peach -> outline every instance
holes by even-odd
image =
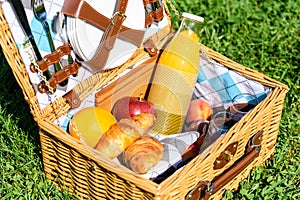
[[[202,99],[195,99],[190,102],[190,103],[186,118],[186,124],[190,124],[192,122],[200,119],[209,121],[211,117],[213,111],[209,103],[206,101]]]

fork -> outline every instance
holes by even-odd
[[[31,3],[33,10],[34,15],[37,20],[41,23],[46,33],[50,47],[51,52],[53,52],[56,50],[54,44],[50,30],[49,25],[47,21],[47,14],[44,3],[44,0],[32,0]],[[60,62],[56,63],[54,65],[55,72],[57,72],[61,70],[62,68],[62,66]],[[68,80],[66,80],[60,83],[61,86],[65,86],[68,82]]]

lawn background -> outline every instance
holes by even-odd
[[[240,188],[234,193],[226,192],[225,198],[232,199],[300,199],[300,103],[299,68],[300,58],[300,0],[274,1],[230,0],[212,0],[208,1],[192,0],[171,0],[180,12],[190,12],[204,17],[205,21],[201,33],[201,42],[212,49],[247,67],[260,71],[268,76],[285,84],[290,88],[286,98],[277,142],[274,156],[267,162],[265,166],[254,169],[244,182],[240,183]],[[44,177],[38,131],[38,127],[34,121],[27,105],[9,67],[6,62],[2,52],[0,52],[0,178],[0,199],[73,199],[72,195],[55,189],[54,185]],[[178,18],[174,15],[174,28],[178,26]]]

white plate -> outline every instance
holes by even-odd
[[[96,54],[97,49],[101,42],[102,36],[104,32],[100,29],[82,20],[75,18],[67,17],[67,23],[69,26],[68,34],[70,38],[70,42],[73,47],[75,52],[79,57],[85,61],[90,60]],[[130,58],[137,48],[138,47],[124,40],[117,39],[115,46],[111,51],[109,56],[108,61],[104,69],[114,68],[123,63]],[[122,24],[132,29],[144,30],[145,19],[145,15],[144,6],[142,1],[132,0],[128,0],[127,8],[125,13],[127,17]],[[113,15],[115,6],[117,0],[86,0],[92,7],[100,13],[109,18]]]
[[[77,31],[76,22],[75,24],[76,19],[74,18],[72,18],[71,21],[71,30],[73,30],[72,32],[72,36],[73,40],[74,50],[77,54],[80,57],[84,60],[88,60],[84,57],[84,55],[82,51],[79,46],[76,35],[76,29]]]
[[[66,23],[66,30],[69,41],[75,53],[78,55],[77,47],[75,45],[74,34],[75,30],[74,32],[75,29],[73,27],[73,23],[70,22],[74,19],[70,17],[69,17]]]

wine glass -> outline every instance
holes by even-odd
[[[233,116],[231,112],[224,111],[220,111],[213,115],[212,119],[210,120],[208,128],[207,133],[203,142],[200,152],[201,152],[216,141],[220,136],[224,134],[229,130],[232,125],[230,124],[232,116]]]
[[[233,121],[237,122],[245,115],[250,111],[256,106],[259,104],[259,101],[256,95],[248,93],[240,93],[233,98],[230,106],[229,107],[229,112],[232,113],[232,117]]]

